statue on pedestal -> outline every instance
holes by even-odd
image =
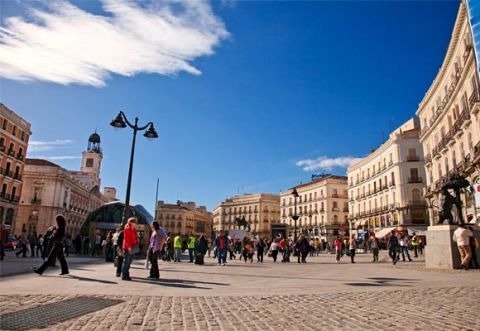
[[[440,208],[439,219],[439,224],[443,224],[445,220],[448,220],[448,224],[457,224],[454,217],[452,213],[452,207],[455,206],[457,210],[458,216],[458,224],[464,224],[464,221],[462,213],[462,205],[460,196],[460,192],[464,189],[468,188],[471,184],[465,178],[457,173],[454,173],[450,178],[441,188],[441,196],[439,210]],[[449,190],[454,190],[454,195],[451,194]]]

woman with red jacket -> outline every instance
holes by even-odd
[[[136,218],[133,217],[128,219],[128,222],[123,231],[124,236],[123,241],[123,252],[124,258],[122,270],[122,280],[131,280],[129,274],[129,270],[132,259],[134,254],[138,253],[138,247],[139,243],[138,234],[136,230]]]

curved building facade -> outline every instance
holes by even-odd
[[[462,2],[459,9],[452,34],[444,60],[440,69],[432,84],[422,100],[416,113],[420,120],[421,128],[420,140],[424,148],[427,185],[424,194],[429,210],[430,223],[435,224],[438,220],[439,192],[442,185],[454,172],[458,172],[466,177],[472,183],[479,181],[480,149],[480,111],[479,75],[473,43],[471,26],[466,5]],[[463,194],[462,199],[466,207],[464,217],[477,218],[474,203],[473,196],[469,194]]]

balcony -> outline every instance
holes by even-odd
[[[7,153],[7,154],[11,156],[15,156],[15,152],[14,149],[9,149]]]
[[[420,160],[419,156],[417,155],[408,155],[407,158],[407,162],[416,162]]]
[[[343,208],[343,212],[347,212],[350,210],[347,208]]]
[[[41,204],[41,199],[37,198],[33,198],[31,201],[32,204]],[[161,216],[160,219],[163,219]]]
[[[424,201],[409,201],[408,203],[408,207],[426,207],[426,202]]]
[[[423,183],[423,181],[422,177],[409,177],[408,179],[408,183]]]
[[[479,89],[475,89],[472,93],[469,98],[469,104],[471,111],[472,114],[476,114],[479,111],[480,107],[480,96]]]
[[[338,212],[341,210],[339,208],[333,207],[332,210],[334,212]]]

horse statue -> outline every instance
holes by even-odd
[[[464,224],[464,221],[462,213],[462,205],[460,195],[461,190],[468,188],[471,184],[465,178],[457,173],[454,173],[450,178],[441,188],[441,192],[439,220],[439,224],[443,224],[445,220],[448,220],[448,224],[456,224],[452,212],[452,207],[455,206],[457,210],[458,214],[458,224]],[[453,197],[449,190],[453,190],[455,194]]]

